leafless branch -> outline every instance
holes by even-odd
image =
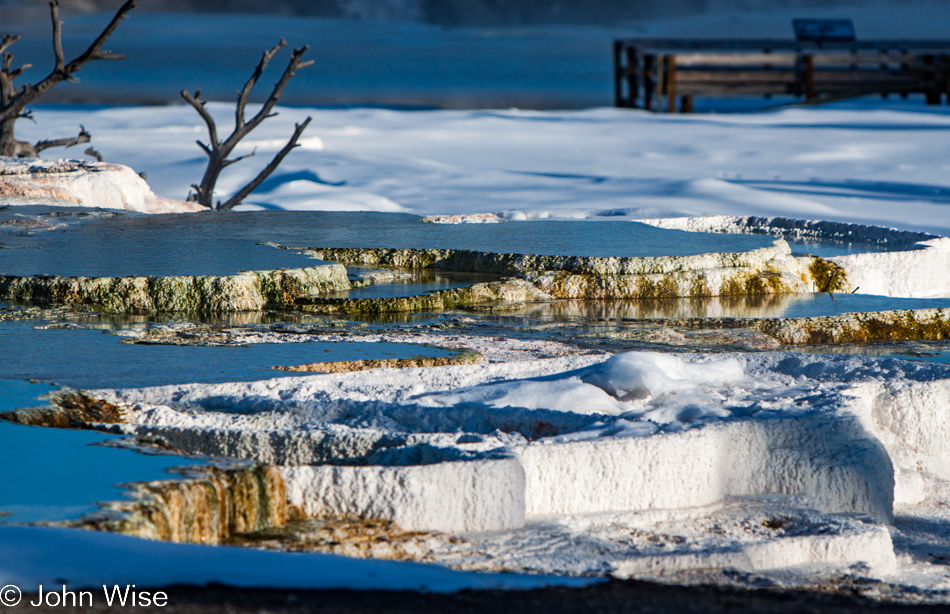
[[[19,155],[24,152],[56,146],[60,143],[76,144],[88,141],[88,134],[84,129],[76,139],[62,139],[43,141],[34,146],[15,139],[14,124],[17,119],[28,116],[26,107],[63,80],[73,80],[73,76],[85,64],[94,60],[119,59],[125,57],[102,49],[103,45],[137,4],[138,0],[127,0],[117,11],[110,22],[84,52],[70,61],[66,61],[62,41],[62,23],[60,17],[58,0],[50,0],[54,65],[50,73],[40,81],[17,88],[13,87],[13,79],[18,77],[31,65],[26,64],[15,69],[12,68],[13,55],[4,52],[21,37],[12,35],[4,35],[0,41],[0,53],[4,53],[2,69],[0,73],[0,155]]]
[[[272,49],[264,51],[261,59],[253,73],[239,93],[236,107],[235,126],[235,130],[242,128],[245,124],[245,110],[249,96],[263,72],[274,55],[281,49],[287,45],[285,39],[281,38],[279,42]]]
[[[71,147],[76,145],[90,142],[91,136],[82,125],[80,132],[76,137],[38,141],[33,147],[36,153],[52,147]]]
[[[256,147],[251,153],[239,156],[236,158],[224,160],[222,163],[222,167],[226,167],[247,158],[254,157],[256,153]]]
[[[313,61],[301,62],[300,59],[309,47],[306,45],[293,51],[287,67],[281,77],[275,85],[271,93],[259,111],[247,122],[239,126],[242,131],[249,132],[255,128],[265,119],[276,116],[276,113],[272,113],[273,109],[291,78],[295,76],[297,70],[313,65]]]
[[[5,52],[8,47],[20,40],[21,36],[14,35],[4,34],[0,40],[0,53]]]
[[[6,70],[7,67],[5,65],[5,69],[9,76],[11,80],[15,78],[20,76],[23,72],[25,70],[32,67],[32,64],[24,64],[17,68],[12,70]]]
[[[235,112],[235,126],[233,131],[223,142],[219,138],[214,120],[200,97],[200,89],[193,96],[186,91],[181,92],[182,97],[198,112],[208,129],[210,144],[198,143],[208,157],[208,164],[200,184],[192,186],[196,192],[188,197],[209,208],[214,208],[213,197],[215,184],[223,169],[239,161],[254,155],[254,153],[231,158],[231,153],[240,141],[266,119],[276,115],[273,110],[287,85],[299,69],[309,66],[314,62],[304,62],[300,59],[309,47],[304,46],[293,51],[287,66],[266,100],[256,114],[246,120],[246,108],[250,95],[271,60],[287,43],[283,38],[273,48],[264,51],[261,58],[252,74],[238,93]],[[302,124],[298,124],[290,141],[258,176],[223,204],[218,203],[217,208],[229,209],[235,206],[256,188],[280,163],[287,154],[296,146],[300,136],[312,119],[308,118]]]
[[[219,143],[214,119],[207,110],[204,102],[200,100],[201,94],[201,89],[197,89],[193,96],[186,90],[181,91],[182,98],[192,106],[199,114],[204,121],[207,127],[212,145],[212,147],[216,147]],[[207,151],[207,147],[199,141],[198,144]]]
[[[115,59],[122,56],[117,56],[108,52],[102,52],[101,47],[112,34],[129,12],[135,8],[138,0],[127,0],[117,12],[111,21],[84,53],[67,63],[62,55],[61,24],[59,17],[57,0],[50,1],[52,19],[54,23],[54,53],[56,53],[56,64],[51,72],[40,82],[26,86],[16,95],[13,104],[21,108],[31,103],[37,98],[63,80],[70,77],[89,61],[101,59]],[[0,109],[0,122],[14,115],[8,108]]]
[[[103,157],[100,152],[99,152],[92,147],[88,147],[84,152],[84,153],[93,157],[99,162],[104,162]]]
[[[53,42],[55,61],[54,71],[62,72],[65,67],[65,58],[62,43],[62,22],[59,18],[59,11],[58,2],[54,1],[50,3],[53,34]]]
[[[251,193],[275,170],[290,151],[298,146],[297,141],[310,122],[312,118],[308,116],[304,122],[300,124],[295,124],[295,130],[291,138],[285,146],[279,151],[268,165],[249,183],[237,193],[224,203],[218,206],[218,209],[228,210],[239,204]]]

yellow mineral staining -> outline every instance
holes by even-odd
[[[659,257],[583,257],[493,253],[462,250],[315,248],[305,251],[316,258],[351,264],[419,269],[424,268],[514,275],[514,279],[449,291],[396,299],[315,299],[309,302],[308,309],[319,312],[372,313],[449,309],[505,301],[511,303],[547,300],[620,299],[652,299],[807,292],[815,285],[812,270],[822,273],[841,268],[816,257],[793,257],[786,242],[779,240],[771,247],[740,253],[712,253],[693,256]],[[522,293],[513,299],[498,296],[500,288],[510,288],[518,281],[527,282],[544,296]],[[829,281],[823,278],[820,285],[838,288],[846,286],[842,269]]]
[[[198,470],[196,475],[180,480],[167,480],[130,484],[133,501],[111,502],[103,506],[111,513],[98,518],[77,521],[74,525],[90,529],[109,531],[151,539],[183,543],[220,544],[236,533],[244,533],[282,525],[287,521],[286,488],[280,472],[276,467],[250,467],[228,468],[206,467]]]
[[[950,309],[920,309],[862,313],[794,319],[767,319],[749,322],[750,328],[770,335],[785,345],[838,344],[910,340],[931,341],[950,339]]]
[[[26,301],[41,304],[88,305],[113,313],[141,314],[161,312],[218,313],[242,311],[258,311],[266,307],[292,308],[299,299],[323,293],[345,290],[350,287],[345,268],[339,265],[326,265],[318,267],[242,273],[228,276],[106,277],[0,277],[0,299]]]
[[[50,399],[51,406],[0,413],[0,419],[27,425],[63,428],[90,428],[94,424],[112,424],[125,422],[124,408],[90,396],[82,391],[66,391],[54,394]]]
[[[784,345],[803,345],[869,343],[895,341],[929,341],[950,340],[950,309],[939,309],[897,310],[799,318],[693,318],[662,321],[664,325],[676,329],[694,329],[716,330],[739,329],[765,335]]]
[[[228,276],[121,277],[114,278],[0,277],[0,299],[27,301],[41,304],[90,305],[109,312],[138,314],[163,312],[221,313],[275,309],[299,309],[312,312],[377,314],[448,309],[570,299],[649,299],[841,290],[848,287],[843,268],[814,256],[794,257],[785,241],[777,240],[773,246],[740,253],[712,253],[689,256],[649,257],[589,257],[491,253],[468,250],[317,248],[302,250],[315,258],[341,263],[301,269],[249,272]],[[488,273],[511,276],[504,280],[408,297],[365,299],[326,298],[319,295],[350,289],[343,264]]]
[[[815,291],[822,292],[833,292],[841,290],[849,290],[846,273],[844,269],[835,263],[816,257],[812,257],[812,263],[808,266],[814,283]]]
[[[397,359],[360,360],[312,363],[293,366],[274,366],[275,370],[290,372],[342,373],[374,369],[394,369],[483,364],[487,361],[483,356],[473,350],[465,350],[455,355],[439,357],[426,357]]]
[[[354,557],[384,559],[417,560],[423,558],[435,547],[443,544],[452,539],[443,534],[432,532],[405,532],[388,520],[319,518],[293,520],[282,526],[268,528],[253,532],[232,535],[225,543],[231,545],[287,551],[328,553]]]

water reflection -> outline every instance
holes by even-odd
[[[685,299],[590,301],[568,301],[527,305],[521,313],[530,317],[562,319],[625,320],[703,318],[798,318],[901,309],[950,308],[950,299],[911,299],[852,294],[815,293],[811,294],[778,294],[754,296],[716,297]]]
[[[123,343],[121,338],[101,330],[66,328],[36,329],[37,321],[0,322],[0,355],[8,359],[0,363],[0,378],[40,380],[77,388],[135,387],[199,382],[204,383],[258,380],[296,375],[272,370],[272,366],[348,360],[400,358],[450,355],[448,351],[431,347],[400,343],[337,342],[260,343],[243,346],[213,347],[166,345],[140,345]]]
[[[291,251],[276,249],[262,243],[301,247],[331,246],[336,247],[466,249],[491,252],[589,256],[653,256],[745,251],[770,245],[775,239],[765,236],[713,234],[661,229],[630,221],[554,221],[481,225],[448,225],[424,223],[414,215],[355,212],[313,212],[263,211],[157,215],[105,218],[78,218],[54,230],[22,232],[10,230],[3,233],[4,250],[0,253],[0,274],[21,276],[43,274],[69,276],[188,275],[231,275],[243,270],[263,270],[314,265],[315,261]]]
[[[166,472],[168,468],[193,464],[199,461],[178,456],[146,455],[127,449],[96,445],[116,438],[100,433],[26,426],[0,421],[0,465],[6,468],[0,493],[0,514],[5,522],[29,522],[70,520],[98,509],[97,502],[120,499],[125,489],[117,484],[173,477]],[[37,397],[52,390],[50,385],[0,379],[0,412],[43,404]]]
[[[489,274],[428,270],[401,270],[396,277],[383,278],[370,285],[359,287],[346,291],[321,295],[322,298],[371,299],[405,297],[425,294],[431,292],[471,286],[477,283],[499,281],[503,276]],[[357,279],[371,279],[380,274],[392,275],[392,271],[347,266],[347,272]]]

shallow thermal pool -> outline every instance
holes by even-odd
[[[189,383],[209,383],[258,380],[299,374],[272,370],[273,366],[289,366],[317,362],[450,355],[448,350],[411,344],[348,342],[271,343],[221,347],[131,344],[106,331],[70,328],[36,329],[37,321],[0,322],[0,355],[8,358],[0,366],[0,378],[39,380],[76,388],[134,387]]]
[[[324,298],[370,299],[404,297],[419,295],[431,292],[470,286],[477,283],[496,281],[503,278],[499,275],[446,271],[422,270],[408,271],[406,276],[389,281],[383,281],[360,287],[356,287],[346,291],[323,294]],[[357,266],[347,266],[347,270],[351,277],[358,278],[374,270]]]
[[[144,454],[128,449],[97,445],[115,438],[97,432],[26,426],[0,421],[0,463],[4,468],[3,487],[0,491],[0,519],[6,522],[27,522],[69,520],[97,510],[96,502],[121,499],[124,488],[117,484],[174,477],[166,469],[194,464],[200,461],[179,456]],[[36,398],[52,390],[53,386],[0,378],[0,412],[43,404]]]
[[[122,215],[107,218],[75,217],[76,208],[55,211],[36,207],[19,207],[17,212],[4,211],[3,219],[29,215],[56,227],[44,230],[12,226],[0,229],[0,274],[20,276],[44,274],[66,276],[191,275],[228,275],[244,270],[264,270],[310,266],[318,262],[294,252],[261,244],[270,243],[296,247],[445,248],[507,253],[590,256],[678,256],[714,252],[740,252],[772,245],[774,238],[761,235],[698,233],[657,228],[632,221],[543,221],[490,224],[427,224],[414,215],[354,212],[301,212],[279,211],[150,215]],[[875,248],[853,244],[809,242],[795,248],[812,253],[831,250],[836,254]]]
[[[795,348],[795,351],[820,354],[834,354],[857,355],[882,359],[894,358],[916,362],[924,362],[940,364],[950,364],[950,343],[945,341],[939,342],[923,342],[912,341],[877,344],[838,346],[831,345],[823,346],[809,346]]]
[[[950,308],[950,298],[916,299],[857,294],[813,293],[809,294],[778,294],[759,296],[734,296],[701,298],[585,301],[568,301],[529,305],[523,313],[530,316],[558,318],[625,319],[637,320],[648,319],[709,318],[798,318],[905,309]]]

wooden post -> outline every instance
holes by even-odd
[[[614,40],[614,75],[615,97],[615,107],[633,106],[626,103],[623,93],[623,87],[624,83],[623,76],[624,69],[622,65],[624,43],[620,40]]]
[[[923,60],[927,70],[927,77],[934,85],[926,91],[926,105],[940,105],[941,101],[941,91],[938,84],[935,66],[935,57],[929,54],[924,56]]]
[[[691,95],[685,95],[681,97],[681,104],[680,108],[682,113],[694,113],[694,97]]]
[[[817,96],[815,83],[814,62],[814,58],[811,54],[803,56],[804,72],[804,87],[806,99],[807,102],[813,102],[817,101]]]
[[[656,113],[663,113],[663,95],[665,91],[665,57],[662,53],[656,55],[656,73],[657,77],[656,82]]]
[[[674,113],[676,108],[676,55],[670,55],[666,57],[666,77],[667,99],[667,113]]]
[[[653,103],[653,94],[655,87],[656,69],[656,58],[654,54],[644,54],[644,108],[648,111],[652,111]]]
[[[627,47],[627,69],[626,76],[628,85],[629,107],[637,107],[637,103],[640,89],[639,52],[637,48],[631,45]]]

